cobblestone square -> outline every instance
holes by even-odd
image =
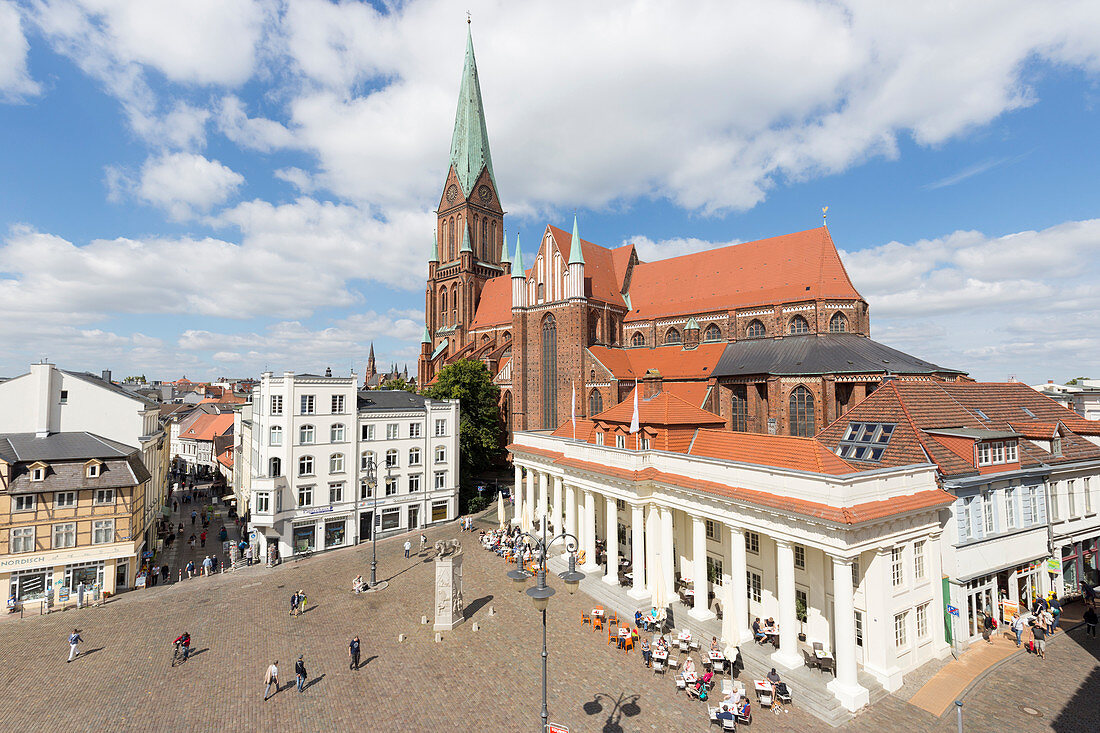
[[[13,727],[43,730],[210,731],[227,729],[416,731],[421,730],[538,731],[541,699],[540,623],[532,602],[505,577],[507,567],[498,557],[481,549],[474,534],[462,534],[451,524],[427,531],[429,545],[439,538],[458,537],[464,542],[464,595],[472,617],[437,643],[431,628],[433,578],[431,558],[424,555],[403,559],[404,536],[378,542],[379,577],[391,583],[383,592],[355,596],[350,589],[355,574],[368,575],[372,547],[367,544],[269,568],[259,566],[125,594],[100,607],[0,620],[0,651],[9,699],[0,712],[0,721]],[[584,594],[569,595],[556,577],[550,581],[558,591],[549,604],[550,718],[574,731],[711,730],[703,705],[676,691],[670,675],[660,677],[643,667],[638,651],[622,652],[607,645],[606,633],[580,626],[580,612],[593,604]],[[966,695],[967,731],[1097,731],[1096,640],[1083,644],[1078,629],[1052,643],[1046,662],[1020,654],[994,670]],[[840,730],[955,731],[954,710],[939,720],[892,694]],[[754,709],[753,729],[808,732],[832,730],[798,706],[796,702],[787,714],[777,716]],[[180,667],[170,667],[171,641],[185,629],[194,637],[192,658]],[[278,659],[282,689],[267,702],[263,702],[265,668]],[[67,635],[75,625],[83,630],[83,654],[67,665]],[[301,695],[294,689],[293,662],[302,653],[311,682]],[[306,591],[310,605],[301,617],[289,616],[289,597],[296,588]],[[362,641],[362,669],[349,671],[347,643],[357,633]],[[1041,712],[1033,717],[1019,709],[1026,704]]]

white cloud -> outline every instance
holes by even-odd
[[[142,166],[139,181],[126,183],[125,175],[117,169],[108,169],[107,180],[113,199],[117,200],[123,187],[128,186],[137,198],[163,209],[175,220],[191,219],[197,212],[205,212],[226,202],[244,182],[244,177],[220,163],[192,153],[171,153],[148,159]]]
[[[275,149],[289,147],[294,143],[293,135],[286,127],[275,121],[263,118],[249,118],[239,97],[229,95],[221,101],[217,119],[219,130],[231,140],[242,147],[263,152],[269,152]]]
[[[27,65],[27,56],[29,45],[24,35],[19,11],[14,4],[5,0],[0,0],[0,101],[16,102],[40,93],[40,86],[30,77]]]

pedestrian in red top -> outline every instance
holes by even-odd
[[[205,531],[201,532],[200,537],[201,547],[205,548],[205,545],[207,536],[207,532],[204,530]]]

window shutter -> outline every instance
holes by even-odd
[[[958,539],[960,543],[966,541],[970,535],[968,521],[968,514],[965,502],[961,497],[956,502],[955,510],[958,523]]]
[[[1021,487],[1023,514],[1022,527],[1029,527],[1034,522],[1034,518],[1032,514],[1032,502],[1030,498],[1036,487],[1028,486]]]
[[[1034,488],[1038,495],[1037,504],[1037,513],[1036,524],[1047,524],[1047,515],[1046,504],[1045,487],[1041,485]]]
[[[968,497],[967,501],[972,530],[971,535],[977,539],[983,539],[984,533],[982,511],[982,504],[980,495]]]

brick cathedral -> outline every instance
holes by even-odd
[[[448,171],[439,203],[425,297],[426,324],[418,368],[418,384],[428,385],[445,365],[464,358],[482,361],[501,390],[501,413],[508,430],[555,429],[570,420],[574,393],[578,418],[594,416],[624,401],[636,387],[644,400],[667,392],[662,402],[686,403],[715,413],[729,430],[803,436],[813,435],[888,379],[957,381],[964,373],[935,365],[870,340],[869,306],[851,282],[826,226],[655,262],[641,262],[632,244],[609,248],[581,239],[576,216],[570,232],[548,224],[526,269],[518,236],[511,252],[506,240],[500,194],[493,170],[486,122],[472,41],[468,35]]]

